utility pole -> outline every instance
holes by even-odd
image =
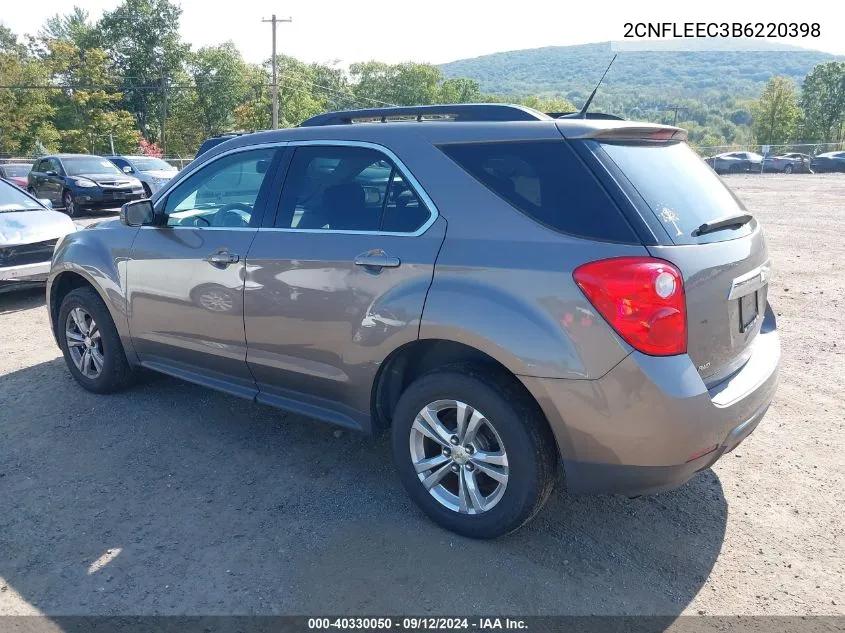
[[[161,127],[160,136],[160,146],[161,146],[163,155],[166,155],[166,141],[165,134],[167,110],[167,88],[166,77],[162,73],[161,83],[162,105]]]
[[[273,13],[270,20],[262,19],[262,22],[272,24],[272,119],[272,129],[278,129],[279,115],[279,96],[277,76],[276,29],[278,22],[292,22],[292,18],[277,19],[276,15]]]

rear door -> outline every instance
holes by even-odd
[[[629,192],[642,216],[653,231],[654,243],[646,245],[652,255],[673,262],[683,273],[688,314],[688,352],[706,383],[711,386],[737,369],[749,358],[751,344],[759,332],[766,308],[770,265],[768,252],[760,226],[755,219],[717,228],[713,221],[748,213],[743,205],[714,173],[705,166],[684,142],[604,142],[588,141],[588,145],[604,165],[629,185]]]
[[[391,350],[417,338],[424,301],[433,275],[434,264],[445,233],[445,221],[438,218],[433,204],[400,161],[384,148],[364,143],[308,143],[292,147],[277,215],[271,225],[260,229],[247,257],[244,318],[248,349],[247,362],[258,384],[260,400],[284,406],[305,407],[344,426],[359,427],[369,422],[371,386],[381,363]]]

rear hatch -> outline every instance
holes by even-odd
[[[680,135],[665,131],[649,132],[646,128],[641,139],[632,139],[628,129],[623,139],[603,132],[599,138],[582,141],[631,203],[632,224],[638,227],[646,247],[653,256],[670,261],[682,272],[686,297],[688,326],[688,353],[708,387],[716,384],[740,368],[749,359],[752,343],[759,332],[765,312],[770,268],[768,252],[760,226],[711,168],[681,140],[659,140]]]

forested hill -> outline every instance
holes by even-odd
[[[801,49],[777,50],[778,46],[772,45],[772,50],[761,51],[643,52],[621,52],[605,80],[608,93],[652,95],[659,99],[678,98],[713,99],[725,94],[735,98],[757,98],[772,75],[790,76],[798,86],[809,70],[818,63],[832,60],[836,57],[826,53]],[[467,77],[479,81],[482,92],[505,95],[527,95],[564,96],[577,105],[591,91],[613,54],[609,42],[583,45],[550,47],[498,53],[444,64],[439,66],[446,77]]]

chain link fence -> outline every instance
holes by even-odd
[[[12,163],[17,163],[32,164],[42,156],[33,155],[17,156],[7,154],[0,154],[0,165]],[[193,160],[193,157],[185,158],[178,156],[167,156],[162,159],[180,170]]]
[[[773,145],[751,144],[740,144],[709,146],[693,146],[697,153],[703,157],[708,157],[731,152],[751,152],[765,156],[777,156],[789,153],[799,153],[806,154],[811,157],[828,152],[845,150],[845,142],[835,143],[823,143],[798,142],[787,144]]]

